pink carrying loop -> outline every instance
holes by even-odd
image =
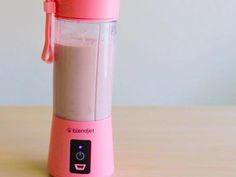
[[[55,2],[50,0],[46,0],[44,3],[44,10],[46,13],[46,17],[45,34],[45,42],[41,58],[42,58],[42,60],[49,64],[51,64],[54,60],[54,53],[52,47],[52,23],[53,13],[55,13]]]

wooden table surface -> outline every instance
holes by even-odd
[[[114,108],[114,135],[115,141],[116,171],[113,177],[236,177],[236,107],[218,107],[186,108],[161,108],[157,107],[125,108]],[[47,107],[0,107],[0,177],[48,177],[46,168],[49,137],[51,116],[51,108]]]

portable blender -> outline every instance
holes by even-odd
[[[55,177],[111,177],[114,170],[113,147],[111,111],[112,99],[112,83],[114,59],[115,55],[116,23],[119,13],[119,0],[47,0],[44,4],[44,8],[46,15],[45,44],[42,55],[42,59],[48,63],[53,63],[54,73],[54,83],[53,116],[48,164],[49,173]],[[52,22],[55,14],[55,31],[52,36]],[[53,35],[55,39],[51,39]]]

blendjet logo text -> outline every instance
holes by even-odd
[[[90,134],[94,133],[95,130],[93,129],[88,129],[90,128],[85,129],[73,128],[67,128],[67,132],[70,133],[81,133]]]

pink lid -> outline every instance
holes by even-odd
[[[120,0],[55,0],[56,6],[56,14],[55,12],[56,17],[63,18],[72,18],[88,20],[93,20],[104,21],[102,20],[108,21],[113,20],[117,20],[119,15]]]

